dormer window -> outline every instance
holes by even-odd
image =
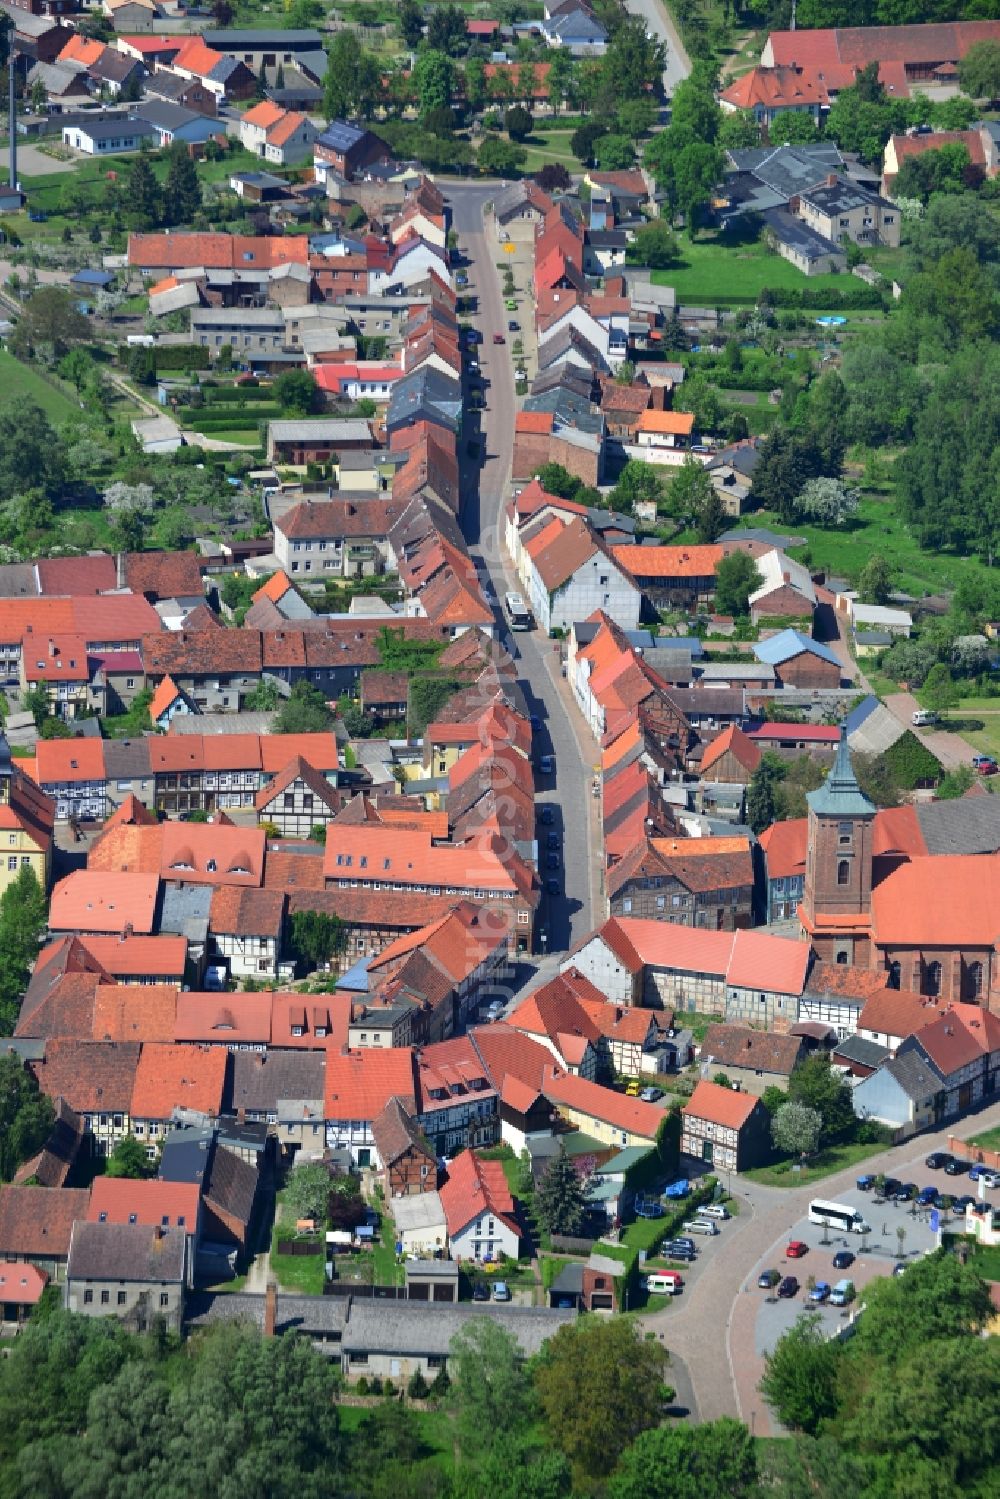
[[[208,872],[217,872],[217,862],[213,857],[207,860],[206,868]]]

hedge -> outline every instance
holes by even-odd
[[[846,310],[883,309],[886,304],[886,295],[876,288],[860,282],[856,285],[834,290],[819,288],[763,288],[758,297],[758,305],[821,311],[841,309]]]
[[[274,390],[268,386],[206,386],[202,388],[206,402],[225,404],[233,403],[238,396],[240,403],[263,402],[274,402]]]

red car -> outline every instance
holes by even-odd
[[[494,333],[493,340],[494,345],[501,345],[505,344],[505,336],[501,333]]]
[[[808,1245],[802,1241],[793,1240],[788,1243],[786,1250],[786,1256],[789,1258],[799,1258],[805,1255],[808,1251]]]

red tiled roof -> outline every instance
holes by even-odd
[[[482,1160],[472,1150],[465,1150],[449,1163],[447,1179],[438,1191],[450,1235],[458,1234],[484,1212],[500,1219],[517,1237],[522,1237],[522,1231],[514,1216],[515,1204],[506,1181],[502,1162]]]
[[[85,781],[104,782],[105,776],[104,741],[99,739],[39,739],[36,749],[37,779],[42,786],[60,783],[77,783]]]
[[[174,1107],[180,1107],[216,1116],[220,1112],[229,1053],[225,1048],[167,1044],[148,1044],[143,1047],[135,1078],[130,1111],[133,1119],[169,1120]]]
[[[881,947],[917,947],[924,951],[937,947],[951,951],[957,948],[993,949],[1000,932],[1000,885],[997,881],[1000,859],[998,855],[950,855],[914,859],[895,868],[872,892],[872,921],[876,943]]]
[[[630,544],[613,546],[611,550],[618,564],[633,577],[663,577],[667,578],[712,577],[723,556],[723,549],[720,545],[688,546],[644,546]]]
[[[390,1098],[399,1098],[409,1110],[415,1108],[414,1053],[408,1048],[375,1049],[371,1048],[339,1055],[328,1050],[325,1085],[325,1117],[329,1120],[374,1120],[384,1109]]]
[[[198,554],[194,552],[148,552],[126,554],[123,560],[126,584],[134,593],[149,596],[156,600],[203,595],[203,582]]]
[[[863,27],[827,28],[813,30],[771,31],[766,45],[776,65],[811,65],[824,68],[832,63],[846,64],[859,68],[888,58],[914,66],[956,62],[962,59],[970,47],[980,40],[1000,41],[1000,21],[961,21],[959,22]]]
[[[903,1038],[934,1022],[946,1009],[945,1003],[907,990],[896,990],[882,987],[867,999],[858,1018],[857,1025],[858,1031],[867,1031]]]
[[[749,738],[754,741],[770,743],[788,739],[809,743],[835,745],[839,740],[841,730],[835,725],[784,723],[771,721],[757,726],[747,732]]]
[[[522,411],[516,414],[515,423],[515,432],[542,434],[548,434],[553,430],[554,422],[554,417],[552,413],[528,411]]]
[[[139,1044],[95,1041],[55,1037],[47,1040],[44,1061],[31,1062],[30,1066],[43,1093],[54,1099],[60,1097],[78,1114],[119,1112],[128,1113],[140,1052]]]
[[[774,823],[761,833],[758,840],[766,858],[767,876],[769,880],[804,874],[807,854],[808,822],[805,817]]]
[[[231,1046],[241,1043],[270,1046],[272,1035],[271,1021],[274,996],[270,992],[254,993],[239,993],[230,994],[182,993],[178,996],[174,1040],[187,1043],[220,1043]]]
[[[152,932],[160,880],[157,874],[120,873],[92,870],[77,870],[58,882],[52,893],[49,915],[49,930],[88,933],[121,933],[130,927],[132,934],[147,935]]]
[[[664,1116],[660,1108],[636,1098],[631,1098],[583,1078],[554,1067],[548,1069],[543,1082],[543,1093],[555,1104],[592,1118],[639,1137],[653,1141]]]
[[[135,1180],[97,1176],[93,1183],[86,1221],[126,1224],[134,1221],[147,1226],[184,1227],[193,1235],[197,1229],[200,1206],[199,1184],[164,1180]]]
[[[925,856],[928,852],[915,807],[911,804],[896,808],[884,809],[877,812],[873,822],[872,850],[875,856],[903,853],[909,856]]]
[[[735,933],[732,954],[726,977],[727,985],[775,992],[798,996],[802,994],[810,960],[809,943],[773,936],[763,931],[741,930]]]
[[[166,984],[104,984],[96,987],[93,1011],[93,1040],[148,1042],[172,1042],[175,1038],[175,1020],[180,991],[176,985]]]
[[[68,1254],[73,1223],[86,1215],[90,1194],[90,1188],[50,1188],[34,1186],[0,1186],[0,1255],[64,1259]],[[17,1272],[20,1266],[6,1265],[5,1271]]]
[[[136,975],[166,979],[183,976],[187,951],[187,939],[180,935],[159,935],[155,936],[92,936],[85,939],[85,946],[105,971],[113,977]]]
[[[37,1305],[49,1279],[46,1272],[29,1263],[9,1264],[0,1267],[0,1303],[7,1305]]]
[[[757,1096],[721,1086],[706,1079],[698,1082],[689,1100],[682,1110],[684,1114],[738,1130],[746,1124],[758,1103]]]
[[[701,762],[700,768],[702,774],[726,754],[732,752],[737,762],[750,772],[754,771],[760,762],[761,752],[738,725],[730,725],[706,746]]]
[[[130,233],[128,246],[129,264],[144,269],[167,267],[175,269],[203,267],[210,269],[244,269],[249,265],[268,269],[287,264],[308,265],[308,237],[303,235],[264,237],[237,236],[221,233]]]

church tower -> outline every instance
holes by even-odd
[[[803,929],[820,961],[869,966],[871,946],[872,829],[877,809],[862,792],[853,771],[845,728],[842,724],[835,761],[824,785],[807,795],[808,809],[807,857],[803,900],[799,913]]]

